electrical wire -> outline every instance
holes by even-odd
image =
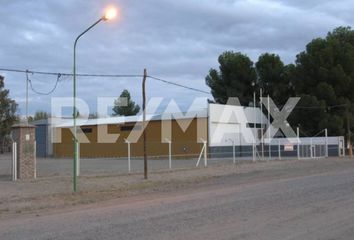
[[[56,89],[60,80],[61,76],[61,74],[59,74],[57,75],[57,79],[54,86],[50,91],[46,92],[42,92],[35,90],[33,86],[32,81],[28,76],[28,75],[26,72],[27,80],[29,83],[31,90],[35,93],[39,95],[44,95],[46,96],[52,94]]]
[[[310,137],[306,132],[301,129],[299,129],[300,133],[302,133],[302,134],[306,136],[304,137]]]
[[[62,76],[73,76],[73,73],[63,73],[55,72],[37,71],[24,70],[14,69],[4,68],[0,68],[0,71],[10,72],[23,73],[28,73],[44,75],[53,75],[57,76],[59,74]],[[87,77],[112,77],[116,78],[133,77],[143,77],[143,75],[131,74],[124,74],[126,75],[120,74],[83,74],[77,73],[76,76]]]
[[[318,132],[318,133],[313,136],[314,137],[318,136],[320,134],[326,130],[324,129]]]
[[[65,76],[73,76],[73,74],[71,73],[45,72],[47,71],[33,71],[16,69],[4,68],[0,68],[0,71],[13,72],[20,73],[24,73],[28,74],[28,73],[44,75]],[[137,78],[144,77],[144,75],[138,74],[81,74],[79,73],[75,75],[77,76],[86,77],[93,77],[116,78]],[[152,76],[147,76],[148,78],[165,83],[171,85],[206,94],[210,95],[210,92],[180,84],[173,82],[160,78]],[[349,104],[344,104],[328,106],[303,106],[305,107],[297,106],[294,108],[298,109],[329,109],[338,107],[353,106],[354,102]],[[57,86],[58,80],[52,92],[51,90],[49,94],[39,92],[34,90],[31,81],[30,83],[32,90],[37,93],[43,95],[48,95],[53,92],[54,92]]]
[[[329,109],[333,108],[342,107],[350,106],[354,105],[354,103],[351,103],[347,104],[341,104],[337,105],[325,106],[303,106],[305,107],[298,106],[294,108],[305,109]]]
[[[140,78],[144,77],[144,75],[134,74],[81,74],[79,73],[75,75],[77,76],[86,77],[94,77],[115,78]],[[35,74],[45,75],[66,76],[73,76],[73,74],[71,73],[58,73],[54,72],[36,71],[23,70],[15,69],[4,68],[0,68],[0,71],[14,72],[19,73],[26,73],[28,76],[28,73]],[[147,76],[147,78],[148,78],[165,83],[171,85],[179,87],[193,91],[206,94],[211,94],[209,92],[205,91],[195,88],[180,84],[173,82],[160,78],[152,76]],[[33,88],[32,82],[30,81],[31,88],[35,93],[43,95],[48,95],[55,91],[56,87],[57,87],[58,81],[57,81],[55,86],[52,91],[51,91],[47,93],[42,93],[35,90]]]
[[[176,86],[187,89],[198,92],[207,94],[211,94],[209,92],[198,89],[191,87],[176,83],[172,82],[159,78],[151,76],[147,76],[147,77],[164,83]]]
[[[48,75],[56,75],[61,74],[62,76],[67,75],[69,76],[71,74],[61,73],[50,72],[38,71],[22,70],[17,69],[1,68],[0,67],[0,71],[10,72],[21,73],[29,73],[33,74]]]

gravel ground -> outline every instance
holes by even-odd
[[[171,172],[153,173],[148,181],[142,181],[140,174],[99,177],[80,177],[80,194],[70,194],[70,177],[61,177],[41,178],[35,181],[14,183],[4,181],[0,183],[0,209],[9,208],[0,212],[0,239],[178,239],[268,239],[272,240],[297,239],[349,239],[353,239],[354,233],[354,161],[347,159],[324,159],[320,160],[259,162],[255,164],[246,163],[238,166],[230,165],[216,165],[206,168]]]
[[[201,187],[203,184],[208,185],[209,180],[214,182],[218,177],[236,174],[240,180],[253,181],[265,175],[273,178],[279,175],[288,177],[301,174],[318,173],[324,172],[338,168],[345,168],[348,163],[351,167],[351,160],[331,159],[296,161],[298,160],[286,161],[275,161],[251,163],[245,162],[238,165],[228,164],[226,161],[221,164],[215,164],[211,165],[207,168],[197,168],[193,167],[186,170],[165,171],[155,172],[149,175],[149,180],[143,180],[142,173],[124,174],[118,174],[113,171],[109,174],[105,171],[106,174],[92,175],[88,174],[78,178],[78,194],[72,194],[72,178],[70,174],[71,161],[63,159],[56,162],[53,160],[38,161],[39,168],[46,169],[47,173],[57,172],[53,174],[43,174],[50,177],[41,176],[35,180],[11,182],[8,175],[0,179],[0,219],[8,216],[33,212],[49,209],[55,210],[70,206],[101,201],[109,199],[134,195],[154,190],[159,191],[163,191],[166,189],[182,188],[188,186]],[[2,165],[10,160],[4,158],[0,161]],[[114,167],[102,165],[101,169],[108,169]],[[89,161],[97,165],[101,165],[95,161]],[[62,170],[64,165],[67,168],[66,172]],[[54,162],[55,164],[49,165]]]

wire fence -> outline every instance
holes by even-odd
[[[148,142],[147,146],[148,154],[148,168],[149,172],[156,172],[183,169],[191,169],[200,168],[212,165],[223,164],[241,164],[245,162],[277,160],[323,158],[327,156],[339,156],[339,146],[335,145],[327,145],[315,141],[311,144],[304,144],[294,145],[292,149],[285,145],[256,145],[253,153],[253,146],[240,146],[208,147],[207,143],[187,142],[164,143],[152,142]],[[79,148],[78,175],[83,176],[97,176],[127,174],[135,174],[142,173],[144,169],[143,152],[143,147],[142,143],[124,143],[116,144],[80,144]],[[37,157],[37,177],[73,176],[73,144],[65,143],[54,147],[54,156],[45,158]],[[11,179],[13,174],[13,162],[11,153],[0,154],[0,179]]]

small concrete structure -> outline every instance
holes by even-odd
[[[26,124],[20,124],[12,126],[12,135],[13,141],[17,143],[17,175],[18,179],[32,179],[36,178],[36,146],[35,135],[35,126]]]

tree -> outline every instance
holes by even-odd
[[[267,53],[263,53],[259,58],[255,65],[256,65],[256,69],[258,76],[259,84],[263,89],[265,94],[270,94],[271,96],[274,90],[275,92],[275,88],[282,82],[282,76],[284,69],[284,65],[279,56],[274,54]]]
[[[95,119],[99,118],[98,113],[96,112],[92,113],[90,113],[88,117],[90,119]]]
[[[292,65],[285,66],[278,55],[267,53],[263,53],[259,58],[256,64],[255,63],[258,79],[258,86],[263,89],[264,96],[270,95],[271,98],[279,105],[285,104],[289,97],[289,96],[293,95],[292,90],[291,77],[294,66]]]
[[[303,134],[308,135],[306,136],[311,136],[315,135],[318,131],[318,125],[322,120],[327,118],[327,113],[324,111],[326,107],[324,100],[318,100],[315,96],[307,95],[299,95],[301,99],[298,104],[289,117],[289,122],[291,126],[295,127],[299,127]]]
[[[18,119],[16,115],[17,107],[17,106],[16,102],[9,97],[9,90],[5,89],[4,86],[4,77],[0,75],[0,153],[3,153],[5,145],[7,138],[11,131],[11,127],[17,120]]]
[[[216,103],[226,104],[230,97],[238,97],[242,105],[249,105],[249,103],[253,101],[253,90],[252,83],[256,83],[256,72],[252,62],[249,57],[238,52],[227,51],[220,55],[218,59],[219,65],[219,71],[215,69],[210,69],[209,73],[206,77],[206,84],[211,88],[211,92]]]
[[[297,80],[294,82],[295,90],[297,95],[310,95],[323,102],[322,112],[325,114],[322,119],[318,119],[313,112],[303,116],[303,119],[298,119],[299,122],[311,122],[311,131],[320,131],[325,127],[329,128],[329,133],[335,135],[341,135],[348,131],[348,129],[354,126],[350,124],[353,120],[353,116],[354,88],[354,31],[349,27],[339,27],[328,33],[327,38],[317,38],[313,40],[306,46],[306,50],[297,55],[295,70],[293,78]]]
[[[51,115],[44,111],[37,111],[33,117],[30,116],[28,120],[30,122],[36,121],[44,119],[48,119],[50,116]]]
[[[115,100],[113,109],[113,116],[132,116],[137,114],[140,110],[140,106],[136,104],[135,103],[135,102],[131,100],[131,96],[128,90],[124,89],[126,90],[123,90],[119,98]]]
[[[339,27],[328,33],[325,38],[317,38],[308,43],[305,50],[297,55],[295,64],[284,65],[279,56],[267,53],[261,55],[254,67],[252,61],[244,54],[232,52],[225,52],[219,56],[220,70],[211,69],[205,83],[210,87],[215,102],[225,104],[229,97],[238,97],[242,105],[248,105],[252,100],[252,82],[256,82],[255,88],[263,87],[264,97],[268,94],[280,108],[290,96],[298,96],[302,98],[289,119],[290,123],[294,126],[300,126],[303,132],[307,132],[309,135],[317,133],[327,127],[329,135],[342,135],[354,131],[354,31],[349,27]],[[257,82],[255,81],[257,72]]]

